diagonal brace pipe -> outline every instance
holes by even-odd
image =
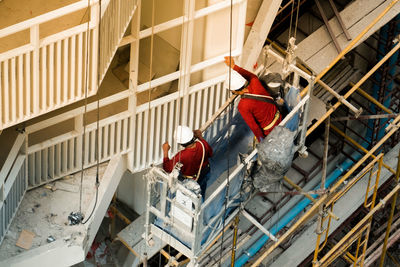
[[[266,229],[253,217],[248,213],[247,212],[247,211],[243,209],[242,212],[243,216],[246,218],[258,228],[272,240],[276,242],[279,240],[271,233]]]

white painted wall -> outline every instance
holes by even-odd
[[[144,213],[146,209],[146,197],[147,195],[146,182],[143,177],[143,174],[145,174],[145,171],[133,174],[128,172],[123,176],[118,187],[117,191],[117,198],[121,201],[127,205],[140,215]]]
[[[233,7],[232,18],[232,37],[230,33],[230,9],[225,9],[210,15],[205,18],[205,27],[204,50],[203,58],[208,59],[216,56],[220,54],[229,52],[230,48],[230,39],[232,38],[232,50],[237,49],[236,44],[238,23],[239,19],[238,16],[239,6],[237,5]],[[215,65],[203,71],[203,80],[207,80],[222,74],[228,70],[223,62],[222,64]],[[208,3],[211,4],[215,4],[219,0],[209,0]]]

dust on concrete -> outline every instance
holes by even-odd
[[[42,186],[31,190],[26,193],[0,247],[0,259],[5,259],[16,256],[27,250],[20,248],[15,245],[23,229],[33,232],[35,236],[30,250],[37,248],[48,243],[47,239],[51,236],[56,240],[62,239],[65,242],[72,245],[81,245],[86,235],[86,229],[83,224],[77,225],[69,225],[68,216],[71,212],[75,212],[79,211],[80,203],[80,191],[72,190],[77,192],[72,192],[55,188],[55,192],[48,188],[55,183]],[[82,202],[81,206],[83,214],[89,214],[88,209],[96,191],[95,187],[96,167],[94,167],[84,171],[82,187]],[[59,183],[71,184],[71,188],[76,187],[80,187],[81,175],[81,171],[75,174],[67,176],[57,181]],[[105,171],[107,163],[99,165],[99,174],[100,180]]]

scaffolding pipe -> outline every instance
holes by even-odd
[[[336,132],[340,135],[346,140],[350,142],[352,144],[357,148],[364,152],[364,153],[368,153],[368,150],[354,140],[339,129],[335,126],[331,124],[330,127]],[[396,171],[389,166],[387,164],[383,163],[383,166],[393,174],[396,174]],[[374,159],[377,157],[373,154],[370,156]]]
[[[398,42],[396,46],[387,54],[365,75],[343,96],[346,99],[360,86],[378,69],[400,48],[400,42]],[[341,103],[337,101],[333,107],[328,110],[317,122],[313,124],[311,128],[307,131],[307,136],[313,131],[331,114],[338,108]],[[320,76],[319,74],[317,77]]]
[[[354,113],[356,118],[363,112],[362,108],[358,109],[350,103],[350,102],[324,82],[321,80],[319,80],[318,83],[319,84],[335,97],[343,104],[347,107]]]
[[[234,225],[234,233],[232,246],[231,263],[231,267],[234,267],[235,260],[236,254],[237,235],[238,231],[239,218],[239,214],[237,214],[235,218]]]
[[[325,190],[325,184],[327,168],[327,163],[328,153],[329,141],[330,121],[330,117],[328,117],[325,123],[325,132],[324,143],[323,164],[322,168],[321,187],[321,191]],[[317,235],[316,248],[314,252],[313,264],[314,263],[318,260],[318,254],[320,250],[320,247],[319,247],[323,230],[323,225],[324,219],[323,221],[324,211],[324,205],[320,205],[319,209],[318,222],[316,231]]]
[[[387,248],[387,244],[391,228],[393,217],[396,205],[398,195],[398,191],[397,191],[394,196],[392,200],[391,206],[391,210],[390,214],[386,231],[385,239],[383,244],[382,253],[380,261],[380,267],[383,267],[386,252]],[[397,168],[395,180],[397,184],[399,182],[400,170],[400,151],[399,151]]]
[[[363,89],[359,87],[358,86],[357,91],[368,100],[380,108],[384,111],[389,114],[391,114],[393,113],[390,109],[386,107],[370,95],[363,90]],[[351,82],[348,84],[353,87],[355,84]]]

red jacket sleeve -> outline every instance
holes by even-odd
[[[163,160],[163,168],[166,172],[171,173],[176,163],[179,162],[179,156],[181,152],[179,152],[171,159],[168,158],[170,157],[164,157]]]
[[[238,109],[241,115],[254,134],[258,140],[260,142],[261,142],[261,138],[264,138],[265,137],[263,132],[261,128],[258,124],[253,115],[250,111],[248,107],[244,106],[243,103],[240,105],[242,103],[239,103]]]
[[[248,81],[250,82],[251,79],[256,78],[258,79],[258,77],[254,74],[236,65],[235,65],[233,69],[239,73],[241,75]]]

